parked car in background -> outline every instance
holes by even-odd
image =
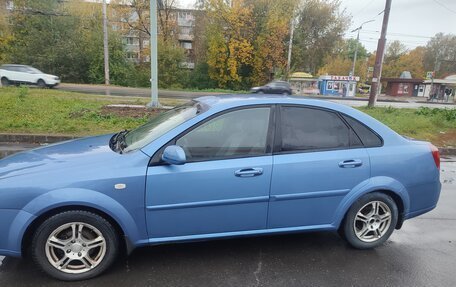
[[[0,80],[2,86],[15,85],[25,84],[30,85],[36,85],[41,88],[47,87],[52,88],[56,86],[61,82],[58,76],[47,74],[37,69],[30,66],[24,65],[9,64],[5,64],[0,66]]]
[[[291,95],[292,91],[291,87],[289,83],[285,81],[273,81],[263,86],[258,87],[254,87],[251,89],[251,93],[264,94],[276,94]]]
[[[383,244],[404,221],[427,212],[436,207],[441,187],[439,176],[440,157],[438,151],[431,143],[406,139],[371,117],[355,109],[331,102],[279,96],[225,96],[200,98],[161,114],[135,130],[75,140],[20,153],[0,160],[0,255],[20,256],[29,250],[36,262],[45,272],[61,280],[83,280],[99,275],[112,264],[124,247],[128,253],[136,247],[159,244],[232,237],[316,231],[338,231],[354,248],[373,248]]]

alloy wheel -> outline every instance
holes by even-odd
[[[357,213],[354,219],[353,226],[355,234],[360,241],[367,242],[373,242],[378,240],[384,236],[387,232],[391,224],[392,217],[392,213],[388,205],[381,201],[371,201],[364,205]]]

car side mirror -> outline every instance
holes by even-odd
[[[166,147],[161,157],[164,162],[174,165],[181,165],[185,164],[186,160],[186,157],[185,152],[182,148],[182,147],[176,145],[172,145],[167,147]]]

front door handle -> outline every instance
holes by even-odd
[[[344,168],[353,168],[357,167],[362,166],[362,161],[358,159],[355,159],[351,160],[346,160],[339,163],[339,167]]]
[[[235,176],[242,177],[249,177],[258,176],[262,174],[263,173],[263,169],[261,168],[244,168],[246,169],[241,169],[234,172]]]

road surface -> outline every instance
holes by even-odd
[[[351,248],[334,233],[311,233],[294,235],[236,239],[184,244],[165,245],[138,249],[128,259],[119,259],[113,268],[100,277],[84,282],[64,283],[65,286],[107,287],[118,286],[193,286],[197,287],[212,286],[369,286],[456,286],[456,158],[443,160],[441,178],[443,185],[441,197],[437,208],[431,212],[420,217],[406,221],[402,229],[395,232],[386,244],[374,250],[359,251]],[[31,261],[18,259],[0,257],[0,286],[61,287],[62,283],[50,278],[35,268]]]
[[[67,84],[61,84],[57,89],[82,93],[98,95],[125,96],[146,97],[150,97],[150,89],[144,88],[137,88],[123,87],[95,85]],[[411,98],[407,99],[399,99],[396,101],[381,99],[377,102],[377,106],[386,107],[391,106],[397,108],[417,108],[421,107],[440,108],[448,108],[452,109],[456,108],[456,104],[432,103],[428,103],[416,102],[417,98]],[[179,91],[159,90],[159,97],[168,98],[190,99],[210,95],[220,95],[224,93],[208,92],[195,92]],[[326,98],[322,96],[315,98],[328,100],[339,103],[355,107],[363,106],[367,106],[367,98],[362,98],[351,99],[343,98],[338,99],[330,98]]]

